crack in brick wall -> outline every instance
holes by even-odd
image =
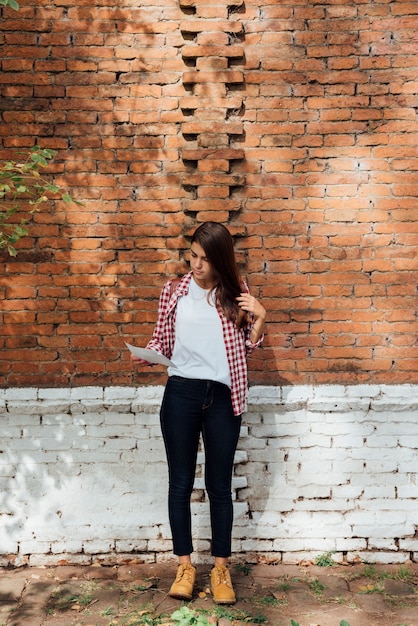
[[[180,99],[180,106],[187,119],[181,126],[186,143],[181,152],[182,159],[188,166],[189,172],[183,176],[183,186],[192,196],[183,202],[186,213],[199,221],[212,220],[228,222],[232,213],[241,209],[240,201],[234,197],[233,191],[245,185],[245,174],[236,171],[245,157],[245,150],[237,145],[244,140],[243,122],[238,117],[244,106],[244,98],[239,92],[244,86],[244,70],[237,64],[243,65],[245,44],[243,23],[232,19],[229,14],[231,6],[240,6],[242,2],[233,5],[223,2],[204,3],[199,1],[180,0],[180,6],[186,11],[193,9],[192,17],[181,22],[180,29],[185,40],[182,56],[186,63],[193,68],[183,73],[183,83],[188,95]]]

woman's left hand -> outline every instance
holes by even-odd
[[[256,320],[260,318],[264,320],[266,316],[266,311],[260,302],[253,296],[249,293],[242,293],[237,299],[238,304],[240,308],[247,312],[251,313]]]
[[[255,345],[261,336],[262,336],[266,317],[266,310],[256,298],[249,293],[243,292],[237,298],[238,305],[241,309],[253,315],[254,320],[250,335],[250,339]]]

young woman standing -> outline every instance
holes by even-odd
[[[202,433],[205,453],[205,484],[209,499],[212,536],[211,552],[214,558],[214,566],[211,572],[211,585],[214,601],[220,604],[232,604],[236,600],[227,564],[230,555],[233,515],[231,488],[234,457],[238,441],[242,414],[245,408],[247,388],[247,374],[246,355],[262,343],[266,311],[260,302],[249,293],[245,284],[241,281],[235,257],[232,236],[226,227],[217,222],[206,222],[198,227],[192,238],[190,256],[191,271],[178,280],[166,283],[161,292],[157,321],[152,338],[146,347],[166,356],[174,363],[168,369],[168,377],[160,412],[161,427],[168,461],[169,485],[168,506],[174,553],[178,556],[179,564],[176,578],[169,592],[172,597],[189,600],[192,596],[196,573],[190,557],[193,551],[190,500],[194,482],[199,439]]]

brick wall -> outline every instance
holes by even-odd
[[[227,224],[235,237],[239,262],[253,292],[262,298],[270,315],[265,346],[250,358],[251,403],[245,419],[234,479],[236,518],[234,550],[238,557],[295,562],[330,549],[338,560],[416,561],[416,470],[417,362],[416,278],[418,135],[416,114],[418,102],[417,9],[412,2],[296,2],[221,0],[58,1],[23,0],[19,13],[1,8],[0,111],[0,159],[38,144],[58,152],[49,172],[84,206],[52,202],[36,215],[15,259],[0,254],[0,516],[5,521],[0,530],[1,563],[113,560],[136,554],[149,559],[171,556],[165,504],[165,465],[157,415],[164,372],[157,367],[133,369],[123,342],[144,344],[152,334],[162,282],[185,271],[190,234],[200,222],[211,218]],[[193,503],[200,558],[208,554],[208,522],[202,482],[198,476]]]
[[[252,387],[248,412],[244,418],[233,478],[235,521],[232,540],[235,561],[300,563],[331,551],[335,561],[399,563],[418,560],[418,513],[416,503],[416,468],[418,394],[413,386],[358,385],[347,386]],[[167,471],[158,418],[161,386],[137,387],[103,387],[0,390],[0,408],[3,413],[0,462],[0,566],[14,564],[47,565],[59,562],[90,563],[97,561],[109,564],[134,559],[150,561],[172,559],[166,501]],[[209,510],[202,477],[202,454],[199,458],[192,506],[196,561],[210,560]]]
[[[144,344],[152,332],[160,287],[166,278],[184,271],[189,234],[200,221],[213,218],[229,225],[235,236],[239,259],[252,290],[265,301],[270,320],[265,348],[251,359],[251,383],[267,385],[342,383],[398,384],[417,382],[416,330],[417,134],[418,58],[416,54],[417,7],[411,2],[284,2],[175,0],[113,3],[80,0],[24,1],[18,13],[2,8],[2,25],[0,157],[38,144],[58,151],[50,172],[84,204],[82,208],[55,202],[38,213],[16,259],[0,256],[0,384],[11,387],[149,384],[164,380],[158,368],[133,373],[123,340]]]

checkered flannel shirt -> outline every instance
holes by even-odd
[[[218,307],[218,312],[221,320],[227,358],[229,366],[231,379],[231,396],[234,415],[241,415],[246,408],[247,388],[247,367],[246,356],[262,343],[263,336],[255,343],[251,342],[250,335],[253,325],[251,321],[246,327],[238,329],[234,323],[226,318],[222,311]],[[187,294],[192,277],[192,272],[188,272],[180,281],[176,287],[172,290],[172,281],[168,281],[163,287],[159,300],[158,315],[152,338],[146,347],[152,349],[170,359],[174,349],[177,302],[178,298]],[[244,289],[248,290],[246,284]]]

